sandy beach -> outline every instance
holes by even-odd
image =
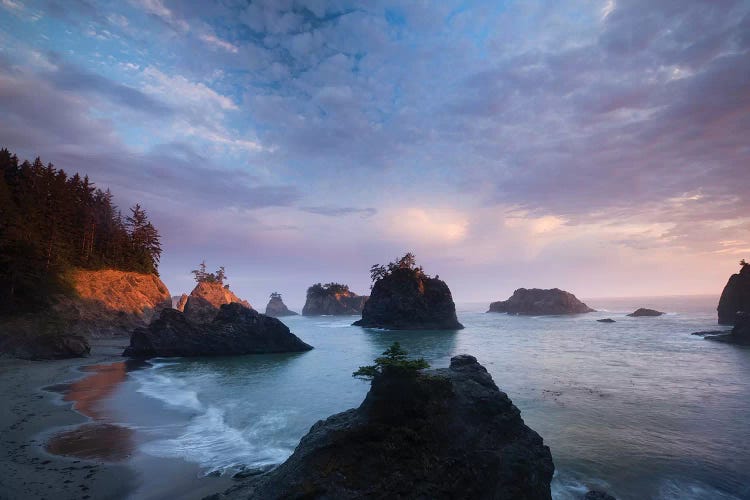
[[[4,471],[0,478],[0,499],[47,498],[62,499],[105,499],[124,498],[135,488],[134,475],[125,465],[118,465],[100,460],[84,460],[53,455],[44,450],[45,441],[54,432],[68,426],[74,427],[90,420],[72,409],[70,403],[64,402],[59,394],[42,389],[46,387],[85,377],[86,373],[80,370],[85,365],[121,361],[123,338],[94,342],[91,357],[54,361],[30,361],[0,358],[0,391],[3,395],[4,403],[0,408],[0,467]]]

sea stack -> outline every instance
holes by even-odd
[[[221,306],[225,304],[237,303],[249,309],[253,307],[246,301],[239,298],[229,289],[228,285],[224,285],[220,282],[201,281],[197,284],[186,300],[184,306],[184,312],[187,319],[196,323],[208,323],[212,321],[218,313]]]
[[[348,285],[337,283],[328,283],[324,285],[318,283],[308,288],[306,296],[306,302],[301,313],[306,316],[335,315],[359,315],[362,311],[364,305],[368,298],[367,296],[361,296],[350,291]]]
[[[217,356],[268,353],[299,352],[311,350],[311,346],[305,343],[296,336],[279,320],[262,314],[239,303],[234,302],[220,306],[218,313],[211,322],[202,324],[191,321],[187,315],[171,308],[163,310],[158,318],[147,327],[135,330],[131,336],[129,346],[122,355],[139,358],[162,357]]]
[[[451,292],[446,283],[437,277],[430,277],[423,272],[422,268],[415,265],[414,256],[409,253],[400,260],[385,266],[374,266],[371,271],[374,282],[371,294],[362,311],[362,319],[353,324],[357,326],[404,330],[453,330],[462,329],[463,325],[457,321],[455,304]]]
[[[633,317],[655,317],[664,315],[665,313],[657,310],[645,308],[640,308],[626,316]]]
[[[750,265],[743,260],[740,262],[741,268],[739,273],[731,275],[726,285],[723,290],[717,309],[718,315],[718,323],[724,325],[734,325],[736,317],[738,312],[750,313]]]
[[[551,289],[535,289],[518,288],[508,300],[491,303],[488,312],[506,313],[513,315],[559,315],[588,313],[595,311],[579,300],[571,293],[557,288]]]
[[[267,316],[276,317],[293,316],[298,314],[292,311],[287,308],[282,299],[281,294],[275,292],[270,295],[270,299],[266,307],[265,313]]]
[[[555,470],[550,451],[536,432],[525,425],[520,412],[504,392],[500,391],[485,368],[473,356],[461,355],[451,358],[450,367],[406,375],[400,372],[383,372],[375,377],[368,393],[360,407],[337,414],[314,424],[287,461],[267,474],[246,480],[216,498],[498,498],[512,500],[547,500],[551,498],[550,483]]]

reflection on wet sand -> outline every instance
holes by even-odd
[[[130,456],[134,448],[131,429],[113,424],[109,415],[105,413],[102,402],[113,394],[118,385],[125,380],[129,371],[141,367],[124,361],[110,364],[94,365],[84,368],[92,373],[82,379],[69,384],[62,384],[46,388],[64,394],[63,400],[72,402],[72,408],[94,421],[53,436],[47,444],[46,449],[49,453],[87,459],[96,459],[108,461],[122,461]]]

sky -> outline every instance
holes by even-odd
[[[317,282],[344,282],[356,293],[369,293],[369,267],[413,251],[427,272],[447,281],[457,302],[504,300],[518,287],[562,288],[584,297],[718,293],[750,249],[750,0],[409,1],[269,0],[176,1],[0,0],[0,145],[30,160],[38,155],[66,171],[86,173],[99,187],[111,189],[122,210],[139,201],[162,234],[161,277],[175,296],[193,288],[191,271],[204,258],[210,269],[225,265],[233,291],[262,309],[271,291],[281,292],[289,305],[301,307],[307,286]]]

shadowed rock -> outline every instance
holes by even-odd
[[[608,493],[596,490],[590,490],[583,496],[584,500],[615,500],[617,499]]]
[[[491,302],[488,312],[508,313],[514,315],[552,315],[575,314],[593,312],[595,311],[579,300],[571,293],[557,288],[551,289],[529,289],[521,288],[514,291],[513,295],[506,301]]]
[[[315,424],[303,438],[290,458],[268,474],[249,479],[216,497],[266,499],[272,498],[309,499],[370,498],[482,498],[546,500],[551,498],[550,485],[554,469],[550,451],[538,434],[524,424],[519,411],[505,394],[499,390],[486,370],[473,356],[462,355],[452,358],[450,368],[426,371],[412,376],[387,372],[375,377],[370,390],[360,407],[337,414]]]
[[[717,309],[718,315],[718,323],[724,325],[733,325],[738,312],[745,312],[750,313],[750,265],[746,264],[741,267],[740,272],[731,276],[723,290],[720,299]]]
[[[736,344],[743,345],[750,345],[750,314],[741,312],[736,315],[733,328],[730,333],[720,332],[722,334],[716,335],[707,335],[703,338],[710,340]]]
[[[217,316],[211,323],[201,324],[190,321],[186,315],[174,309],[164,309],[159,318],[146,328],[137,329],[131,336],[130,345],[122,355],[134,357],[156,357],[234,355],[258,353],[273,353],[306,351],[313,348],[290,332],[288,328],[277,319],[261,314],[238,303],[222,305]]]
[[[605,319],[600,319],[596,320],[597,322],[604,323],[613,323],[616,321],[610,318],[603,318]]]
[[[646,308],[640,308],[626,316],[633,317],[655,317],[660,316],[666,313],[655,310]]]
[[[355,322],[355,326],[400,329],[455,330],[464,328],[458,321],[455,307],[450,290],[445,282],[437,278],[430,278],[413,269],[404,268],[396,270],[375,282],[370,296],[362,312],[362,319]]]
[[[83,357],[89,356],[90,348],[88,341],[83,336],[66,334],[53,335],[14,336],[0,337],[0,353],[27,360],[50,360]]]
[[[308,288],[306,296],[306,302],[301,313],[306,316],[335,315],[360,315],[364,306],[369,296],[361,296],[348,290],[347,285],[333,284],[329,284],[323,285],[317,284]]]
[[[288,309],[284,303],[280,294],[272,294],[269,302],[266,307],[265,314],[269,316],[276,317],[293,316],[297,315],[297,313]]]

